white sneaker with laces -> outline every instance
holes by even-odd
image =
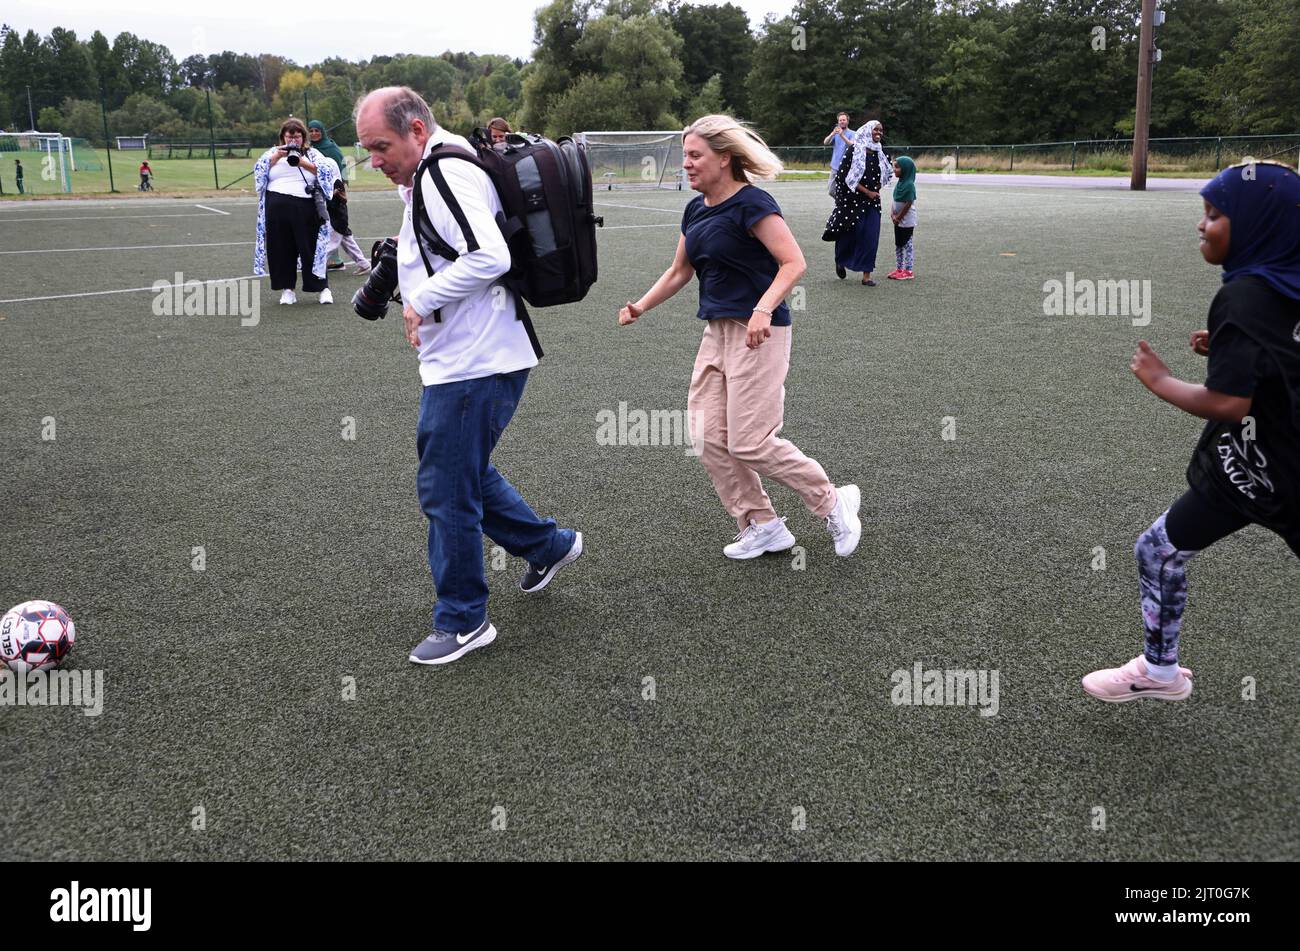
[[[747,527],[735,536],[733,543],[724,547],[724,554],[729,558],[736,560],[746,560],[758,557],[767,552],[786,551],[795,545],[795,538],[785,525],[785,518],[779,517],[761,525],[751,519]]]
[[[323,305],[332,304],[333,300],[331,289],[327,288],[320,292],[319,299],[319,303]]]
[[[840,556],[847,556],[853,553],[859,542],[862,528],[858,513],[860,506],[860,489],[854,483],[837,487],[837,502],[835,507],[826,519],[826,524],[834,542],[836,554]]]
[[[280,299],[279,304],[284,305],[292,305],[296,303],[296,295],[292,289],[287,289],[283,291]]]

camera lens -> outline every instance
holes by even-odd
[[[392,238],[377,244],[372,254],[373,267],[366,283],[353,295],[352,302],[355,312],[363,318],[371,321],[383,318],[387,311],[389,302],[397,288],[398,278],[396,256],[397,244]]]

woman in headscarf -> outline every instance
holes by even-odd
[[[272,289],[283,291],[280,304],[294,304],[298,260],[302,262],[303,291],[319,292],[321,304],[334,303],[327,282],[326,260],[329,235],[328,220],[321,222],[313,196],[315,188],[320,188],[326,200],[332,197],[337,174],[335,166],[316,149],[306,144],[306,129],[298,118],[288,118],[281,127],[278,144],[267,150],[254,165],[254,182],[259,199],[254,258],[254,276],[270,275]]]
[[[322,122],[318,120],[311,120],[308,124],[308,132],[312,148],[317,150],[327,157],[333,159],[340,170],[345,168],[344,156],[336,142],[330,138]]]
[[[861,127],[846,150],[836,173],[837,184],[835,190],[836,206],[828,220],[822,240],[835,242],[836,273],[842,280],[850,270],[863,272],[862,284],[868,286],[877,284],[871,278],[879,243],[881,212],[880,190],[893,179],[892,165],[882,146],[883,128],[879,120],[871,120]]]
[[[330,138],[324,124],[319,120],[311,120],[308,124],[308,134],[311,146],[328,158],[334,161],[340,173],[345,173],[346,168],[342,151],[334,140]],[[339,270],[345,266],[341,256],[332,227],[329,242],[333,249],[329,254],[327,270]]]

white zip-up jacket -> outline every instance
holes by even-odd
[[[460,255],[452,262],[425,248],[434,273],[429,276],[422,259],[412,218],[412,187],[398,186],[405,207],[397,254],[399,286],[403,301],[410,304],[424,318],[419,330],[420,373],[424,385],[437,385],[530,368],[538,363],[523,322],[516,318],[515,300],[497,281],[511,268],[510,251],[495,219],[502,205],[494,187],[484,171],[460,159],[447,159],[438,164],[458,208],[450,208],[428,173],[420,180],[424,207],[437,234]],[[464,138],[435,127],[425,148],[425,157],[436,145],[457,145],[473,155],[472,146]],[[440,311],[440,321],[433,320],[436,311]]]

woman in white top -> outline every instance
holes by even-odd
[[[254,275],[270,275],[272,290],[283,290],[280,304],[293,304],[297,300],[294,291],[298,261],[303,263],[303,291],[319,292],[322,305],[334,302],[327,284],[328,220],[320,222],[312,192],[319,185],[327,200],[331,198],[338,173],[332,163],[326,162],[318,151],[307,146],[307,130],[299,119],[290,118],[281,126],[278,144],[262,155],[254,166],[254,177],[259,203],[254,261]]]

